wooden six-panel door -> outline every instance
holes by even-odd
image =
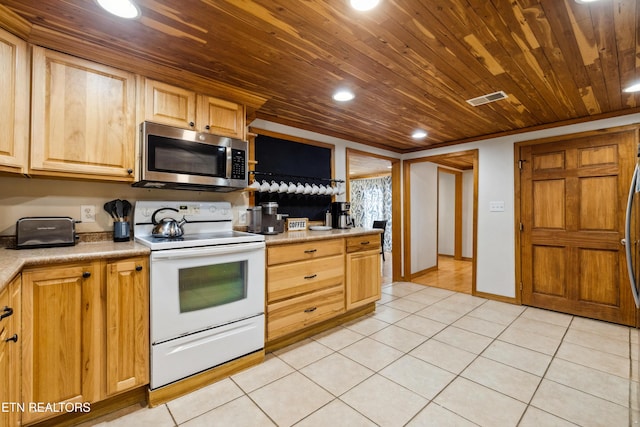
[[[636,158],[637,128],[620,128],[520,147],[521,171],[521,258],[522,300],[523,304],[629,325],[635,325],[635,307],[628,283],[624,250],[620,240],[624,238],[624,221],[628,189]]]

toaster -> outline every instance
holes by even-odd
[[[70,246],[76,245],[77,237],[75,230],[75,225],[76,221],[69,217],[25,217],[18,220],[16,224],[16,249]]]

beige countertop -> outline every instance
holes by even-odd
[[[81,242],[74,246],[36,249],[23,249],[19,250],[6,248],[0,249],[0,290],[4,288],[16,274],[21,272],[25,268],[33,266],[100,259],[109,259],[145,255],[149,255],[150,249],[133,241],[127,242],[99,241],[101,242]]]
[[[97,242],[80,242],[74,246],[36,249],[26,249],[20,250],[5,248],[0,249],[0,290],[4,288],[16,274],[20,273],[25,268],[33,266],[101,259],[112,259],[150,254],[150,249],[133,241],[127,242],[101,241]],[[366,228],[353,228],[349,229],[334,229],[323,231],[316,231],[310,230],[286,232],[275,235],[266,235],[265,239],[268,246],[282,244],[296,243],[314,240],[324,240],[338,238],[380,234],[383,230]]]
[[[274,245],[304,242],[312,240],[324,240],[337,238],[352,237],[364,235],[373,235],[382,233],[382,229],[360,228],[352,228],[348,229],[334,229],[323,231],[306,230],[300,231],[290,231],[274,235],[265,235],[266,246]]]

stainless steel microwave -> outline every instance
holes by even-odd
[[[189,130],[144,121],[140,126],[140,180],[134,183],[135,187],[215,191],[233,191],[247,187],[248,182],[247,171],[247,143],[242,140]]]

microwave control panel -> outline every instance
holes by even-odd
[[[232,160],[231,175],[231,179],[237,179],[244,180],[246,175],[246,157],[245,159],[246,152],[242,150],[232,149]]]

